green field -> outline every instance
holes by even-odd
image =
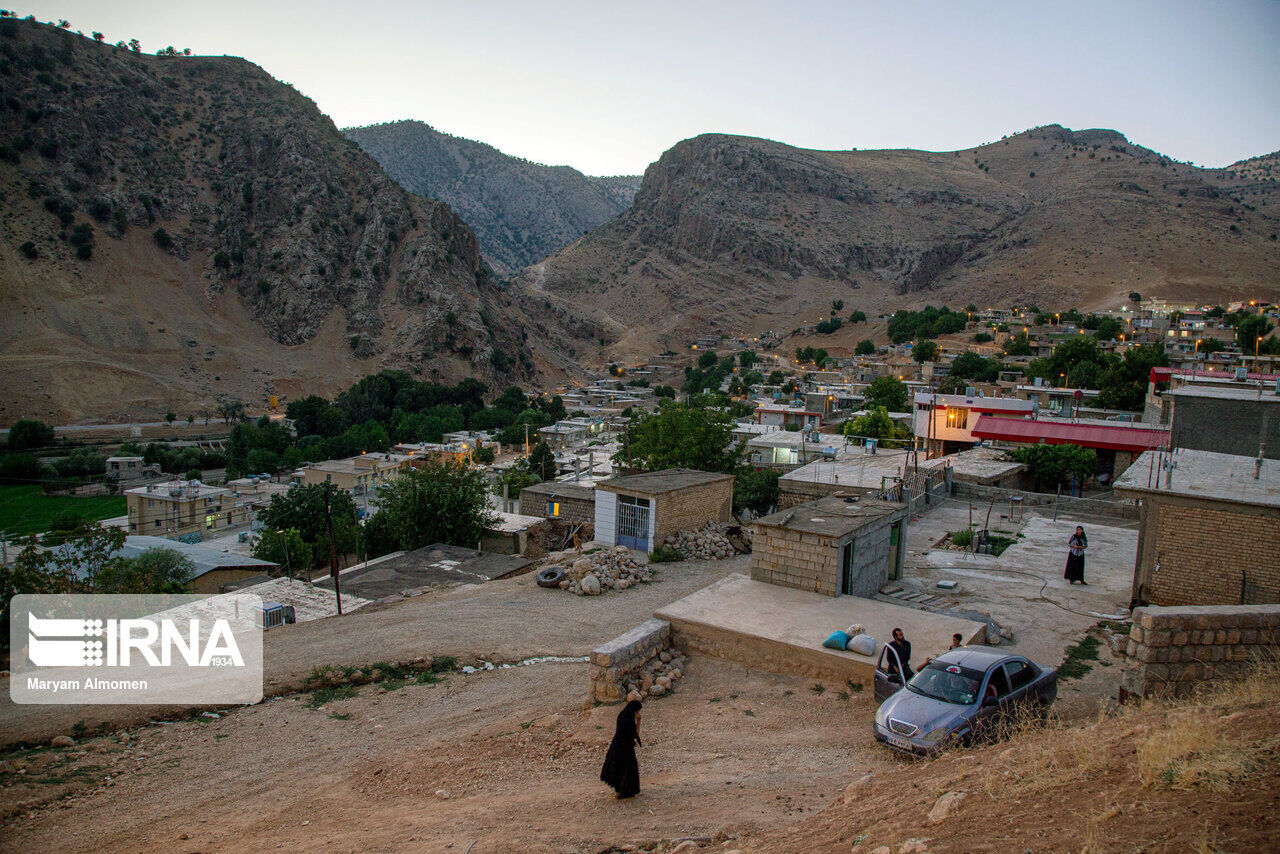
[[[39,485],[0,485],[0,530],[10,537],[47,531],[56,515],[66,510],[74,510],[90,520],[97,520],[126,515],[126,502],[123,496],[74,497],[66,496],[44,496]]]

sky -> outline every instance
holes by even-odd
[[[659,0],[557,2],[534,0],[365,0],[361,2],[59,0],[8,7],[45,21],[65,18],[86,34],[99,29],[111,42],[137,37],[149,54],[169,44],[201,54],[244,56],[311,98],[341,127],[415,118],[448,133],[486,142],[509,154],[598,175],[637,174],[679,140],[707,132],[746,134],[809,148],[908,148],[950,150],[970,147],[1043,124],[1110,128],[1175,159],[1216,167],[1280,149],[1280,0],[1131,0],[882,2]]]

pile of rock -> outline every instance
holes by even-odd
[[[653,578],[650,566],[637,563],[624,545],[577,556],[560,564],[548,564],[548,566],[560,565],[564,567],[566,577],[558,586],[576,595],[598,595],[611,590],[625,590],[639,583],[647,583]]]
[[[736,547],[727,534],[729,526],[714,522],[710,522],[698,531],[682,531],[665,539],[665,544],[677,550],[688,560],[714,560],[733,556],[740,551],[749,551],[751,546],[751,533],[735,526],[735,536],[746,548]]]
[[[685,658],[675,647],[667,646],[640,668],[623,675],[623,685],[627,699],[642,700],[647,697],[660,697],[671,692],[675,683],[681,678]]]

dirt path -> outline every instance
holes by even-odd
[[[23,814],[5,828],[0,849],[27,852],[303,850],[461,852],[474,842],[473,854],[584,851],[660,839],[769,830],[823,808],[862,770],[896,768],[901,762],[875,745],[868,727],[872,701],[829,684],[818,694],[810,681],[753,672],[716,659],[692,662],[678,693],[647,705],[641,732],[642,794],[622,803],[596,778],[618,708],[582,709],[585,665],[551,664],[449,677],[442,685],[411,685],[386,694],[366,685],[358,696],[310,710],[304,696],[292,696],[232,712],[225,717],[148,727],[78,746],[93,761],[109,764],[110,783]]]

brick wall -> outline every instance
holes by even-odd
[[[671,637],[671,626],[667,621],[651,619],[634,629],[591,651],[589,658],[589,689],[591,697],[599,702],[614,703],[625,699],[625,677],[630,673],[640,670],[666,647]]]
[[[1242,512],[1148,499],[1146,506],[1147,523],[1143,535],[1144,546],[1140,558],[1140,571],[1145,587],[1145,601],[1155,605],[1240,604],[1248,586],[1246,601],[1280,603],[1280,516],[1249,513],[1242,505]]]
[[[860,529],[851,536],[829,537],[772,526],[756,525],[754,533],[750,576],[753,580],[835,596],[840,594],[842,548],[851,539],[855,539],[852,595],[872,596],[887,582],[891,524],[894,518],[880,524]]]
[[[1255,657],[1275,654],[1280,647],[1280,605],[1215,605],[1175,607],[1149,606],[1135,609],[1121,680],[1121,698],[1186,695],[1203,683],[1242,675]]]
[[[654,543],[662,543],[667,536],[686,530],[694,530],[704,527],[708,521],[727,522],[731,521],[733,489],[733,478],[721,480],[655,496],[656,516],[654,520]]]
[[[585,522],[593,524],[595,515],[595,498],[583,499],[551,496],[544,493],[537,493],[526,490],[521,492],[519,502],[520,515],[548,517],[548,503],[554,501],[560,503],[560,515],[554,518],[573,524]]]

